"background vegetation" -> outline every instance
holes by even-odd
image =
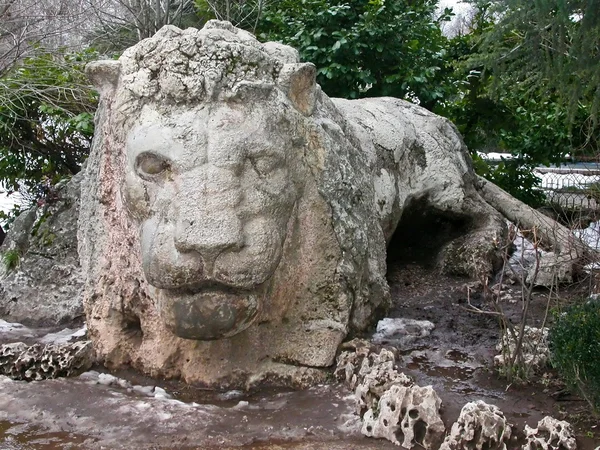
[[[224,19],[253,32],[263,40],[278,40],[298,48],[304,60],[314,62],[318,69],[318,81],[329,95],[350,98],[390,95],[410,100],[451,119],[462,133],[474,156],[477,171],[533,206],[544,200],[531,171],[536,165],[560,162],[568,156],[597,156],[600,134],[598,111],[600,104],[600,0],[467,0],[473,11],[449,28],[452,11],[438,9],[438,0],[50,0],[41,5],[33,0],[0,0],[0,184],[8,191],[22,190],[32,201],[38,195],[40,183],[76,174],[88,153],[93,130],[92,116],[98,99],[83,76],[84,63],[99,57],[117,57],[124,48],[152,34],[164,24],[201,27],[208,18]],[[492,167],[477,156],[478,152],[510,152],[514,157]]]
[[[598,347],[600,340],[600,301],[591,299],[581,304],[572,306],[562,313],[557,313],[554,324],[549,335],[551,354],[551,362],[571,388],[578,392],[590,405],[596,412],[600,414],[600,363]]]

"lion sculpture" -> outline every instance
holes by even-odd
[[[391,98],[352,100],[330,99],[319,89],[314,65],[300,62],[296,50],[278,43],[260,43],[252,35],[225,22],[209,21],[202,30],[166,27],[126,51],[117,61],[99,61],[88,66],[89,76],[101,94],[96,133],[82,192],[78,251],[87,277],[84,300],[89,330],[99,357],[110,367],[131,366],[151,375],[222,387],[249,386],[264,382],[301,385],[322,380],[325,368],[333,364],[338,346],[347,336],[367,329],[391,304],[386,277],[386,248],[408,211],[426,210],[461,223],[460,232],[443,244],[436,259],[442,271],[467,275],[488,274],[499,260],[506,235],[503,217],[483,200],[473,185],[475,178],[467,150],[453,124],[411,103]]]

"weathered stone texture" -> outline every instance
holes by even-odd
[[[455,450],[472,449],[481,450],[485,449],[494,450],[507,450],[507,444],[511,436],[512,428],[499,408],[494,405],[487,404],[480,400],[467,403],[462,409],[458,419],[452,426],[450,432],[446,437],[439,450]]]
[[[79,208],[81,172],[63,186],[59,186],[52,201],[24,212],[14,221],[0,249],[0,254],[12,252],[19,254],[17,266],[9,269],[0,267],[0,317],[10,321],[23,323],[29,325],[54,325],[71,321],[83,315],[82,299],[83,281],[77,250],[77,224]]]
[[[94,361],[93,347],[90,341],[81,341],[72,343],[52,344],[47,345],[37,344],[30,346],[20,342],[0,346],[0,375],[5,375],[15,380],[34,381],[53,378],[74,376],[78,375],[91,367]]]
[[[445,429],[440,413],[442,401],[431,386],[420,387],[403,373],[399,372],[396,366],[396,355],[386,348],[377,349],[364,341],[354,340],[344,345],[347,350],[338,355],[335,373],[338,380],[346,383],[354,392],[357,415],[361,417],[362,424],[361,431],[365,436],[386,439],[407,449],[418,447],[428,449],[436,449],[442,440]]]
[[[315,66],[299,62],[297,51],[277,43],[261,44],[251,35],[224,22],[211,21],[201,30],[168,27],[126,51],[118,61],[97,62],[87,70],[102,94],[93,148],[82,190],[79,248],[86,280],[84,300],[90,334],[100,356],[111,368],[129,364],[154,376],[177,377],[210,385],[250,385],[266,380],[300,384],[322,378],[320,370],[333,364],[338,346],[349,333],[365,329],[390,302],[386,275],[386,246],[408,207],[420,202],[440,216],[465,219],[460,240],[446,242],[439,263],[450,271],[473,275],[487,273],[498,260],[505,229],[503,219],[480,198],[472,185],[474,176],[464,144],[451,123],[409,103],[394,99],[348,101],[328,98],[315,82]]]
[[[538,422],[537,427],[533,428],[525,424],[525,429],[526,443],[522,446],[522,450],[577,450],[577,445],[573,429],[570,423],[556,419],[550,416],[546,416]]]

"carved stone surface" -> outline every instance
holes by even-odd
[[[81,341],[79,342],[47,345],[37,344],[30,346],[20,342],[0,346],[0,375],[5,375],[15,380],[32,381],[45,379],[78,375],[91,367],[94,361],[93,347],[90,341]]]
[[[349,332],[364,330],[389,303],[389,291],[385,276],[386,247],[407,209],[429,212],[461,225],[460,233],[450,234],[439,255],[440,266],[451,272],[474,275],[488,272],[499,260],[506,227],[501,216],[481,199],[473,186],[474,176],[464,143],[451,123],[413,104],[390,98],[350,101],[328,98],[315,82],[316,67],[300,62],[296,50],[276,43],[260,44],[253,36],[224,22],[209,21],[202,30],[168,27],[126,51],[118,61],[96,62],[87,71],[101,93],[95,138],[83,188],[78,247],[87,278],[84,299],[90,334],[99,355],[109,367],[131,365],[154,376],[177,377],[210,385],[250,385],[266,380],[298,385],[322,377],[318,369],[332,365],[338,346]]]
[[[507,450],[506,442],[510,439],[512,430],[504,415],[501,410],[497,407],[479,400],[467,403],[462,409],[458,419],[452,426],[450,433],[445,439],[439,450],[459,450],[468,449],[481,450],[485,449],[492,450]]]
[[[522,446],[522,450],[576,450],[577,446],[575,436],[571,424],[565,421],[558,420],[550,416],[546,416],[537,423],[537,428],[532,428],[527,425],[525,427],[526,444]]]

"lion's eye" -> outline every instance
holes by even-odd
[[[259,176],[266,176],[275,169],[278,165],[278,161],[275,157],[263,156],[264,157],[253,158],[249,159],[253,168]]]
[[[135,168],[136,166],[136,171],[141,178],[148,180],[154,180],[166,172],[170,167],[169,162],[164,158],[152,153],[141,153],[136,159]]]

